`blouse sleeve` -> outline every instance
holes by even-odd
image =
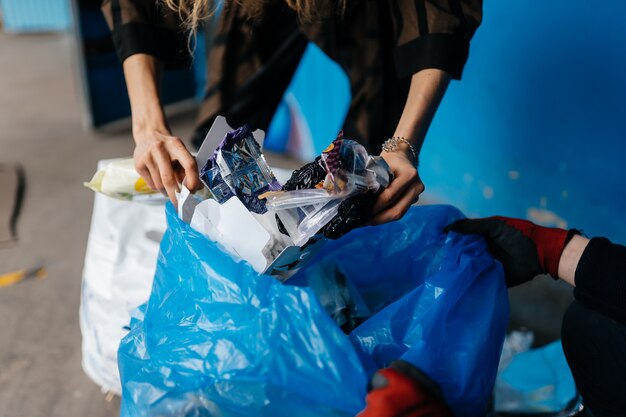
[[[395,0],[390,2],[395,41],[394,59],[397,74],[401,78],[411,75],[423,69],[434,68],[446,71],[455,79],[460,79],[469,54],[469,47],[471,38],[480,24],[482,17],[482,0],[417,0],[413,1]]]
[[[592,238],[588,244],[579,261],[575,274],[575,283],[574,296],[579,301],[598,312],[614,319],[622,324],[626,324],[626,247],[611,243],[607,238]]]
[[[104,0],[102,4],[102,10],[108,25],[111,29],[116,52],[121,61],[134,54],[142,53],[154,56],[165,63],[169,67],[190,66],[189,37],[181,28],[181,23],[178,15],[156,0]]]

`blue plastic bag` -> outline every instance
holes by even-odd
[[[557,340],[547,345],[514,355],[506,366],[500,370],[497,379],[494,407],[497,412],[503,412],[524,414],[541,413],[562,413],[559,415],[569,415],[579,408],[580,400],[572,374],[563,351],[561,341]]]
[[[441,386],[444,395],[457,417],[481,416],[491,395],[508,318],[508,300],[501,266],[489,254],[481,237],[442,233],[442,227],[463,216],[457,210],[447,206],[414,207],[398,222],[355,230],[340,240],[328,243],[320,255],[285,284],[267,276],[257,274],[246,262],[238,261],[178,219],[172,207],[167,206],[168,230],[163,238],[151,297],[131,324],[130,333],[122,340],[118,357],[123,390],[122,416],[352,416],[363,408],[367,382],[374,371],[401,357],[419,367]],[[351,309],[363,321],[347,337],[327,312],[329,303],[319,291],[319,277],[338,272],[348,281],[351,292],[357,291],[357,307]]]

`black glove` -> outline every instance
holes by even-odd
[[[542,227],[525,220],[502,217],[491,217],[482,219],[466,219],[460,220],[446,227],[444,231],[452,231],[465,234],[477,234],[486,238],[491,253],[503,264],[507,286],[512,287],[519,285],[531,280],[537,275],[550,274],[555,280],[558,276],[558,266],[561,255],[566,245],[572,237],[580,232],[574,229],[568,230]]]

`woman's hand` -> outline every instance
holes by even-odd
[[[133,135],[136,145],[134,153],[135,168],[145,181],[148,186],[154,190],[160,191],[168,196],[172,203],[176,204],[176,197],[175,193],[178,189],[178,185],[185,177],[185,184],[192,192],[200,187],[199,177],[195,160],[179,138],[171,135],[163,109],[161,105],[158,88],[162,65],[154,56],[143,54],[134,54],[124,60],[123,66],[131,107],[133,131]]]
[[[384,151],[380,154],[390,167],[394,175],[394,179],[384,191],[380,194],[376,203],[373,209],[373,216],[371,224],[377,225],[400,219],[407,212],[411,205],[418,201],[420,194],[426,189],[420,178],[417,170],[411,161],[408,147],[399,146],[398,150],[393,152],[386,152]]]
[[[439,69],[427,68],[413,74],[407,98],[402,115],[392,137],[404,137],[411,141],[415,152],[419,153],[424,138],[437,108],[445,92],[451,77],[448,73]],[[399,219],[406,213],[411,205],[418,201],[419,196],[425,188],[411,159],[412,153],[410,147],[404,143],[398,143],[398,151],[390,152],[382,152],[381,154],[393,171],[395,178],[390,184],[388,188],[381,193],[377,202],[374,207],[372,224],[380,224]]]
[[[175,192],[179,190],[178,184],[185,178],[185,186],[192,191],[200,188],[200,183],[197,166],[195,159],[189,152],[180,138],[154,130],[134,133],[136,145],[133,155],[136,169],[150,188],[161,192],[167,195],[173,204],[177,204]]]

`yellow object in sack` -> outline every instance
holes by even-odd
[[[149,196],[157,193],[148,186],[143,178],[136,172],[132,158],[115,160],[107,164],[104,168],[97,171],[91,180],[83,185],[93,190],[114,198],[125,200],[133,200],[139,196]]]
[[[150,188],[142,177],[140,177],[136,182],[134,188],[136,192],[141,193],[154,193],[155,191]]]

